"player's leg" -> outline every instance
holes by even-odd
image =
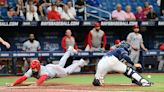
[[[86,61],[84,59],[80,59],[77,63],[74,63],[69,66],[65,68],[65,70],[67,73],[68,74],[74,73],[77,68],[82,67],[86,64]]]
[[[72,55],[71,54],[75,53],[75,51],[73,47],[69,46],[68,50],[66,51],[62,57],[59,62],[59,65],[62,67],[64,67],[68,58]]]
[[[129,56],[133,62],[134,63],[137,63],[139,61],[136,62],[136,51],[132,50],[131,51],[131,52]]]
[[[64,68],[58,65],[51,64],[47,64],[49,65],[46,65],[46,67],[49,73],[49,77],[52,78],[58,78],[67,76],[67,74]]]
[[[123,73],[126,71],[127,66],[123,63],[121,62],[115,57],[115,60],[113,61],[114,63],[112,67],[111,66],[112,70],[112,71],[116,72]]]
[[[109,61],[113,59],[108,58],[110,57],[105,56],[101,59],[100,59],[99,63],[98,61],[96,72],[95,77],[92,83],[94,86],[102,86],[104,83],[104,78],[106,74],[110,71],[110,65],[113,65],[108,62]]]
[[[137,85],[144,86],[151,86],[152,85],[149,81],[145,79],[140,75],[138,74],[140,73],[138,73],[132,68],[128,66],[121,62],[116,58],[117,60],[112,61],[115,62],[113,66],[112,67],[112,71],[116,71],[117,72],[122,73],[129,78],[133,79]]]
[[[140,51],[136,51],[135,54],[135,58],[133,62],[136,64],[139,62]]]
[[[161,71],[164,65],[164,56],[159,56],[158,59],[159,61],[158,70]]]
[[[141,75],[132,68],[128,66],[127,65],[126,71],[123,72],[126,77],[127,75],[127,77],[132,79],[132,83],[134,83],[140,86],[150,86],[154,83],[147,81],[149,80],[144,79]]]

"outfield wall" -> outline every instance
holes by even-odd
[[[0,22],[0,36],[4,39],[11,43],[11,49],[7,49],[3,46],[1,44],[1,51],[21,51],[23,43],[28,38],[28,34],[30,33],[34,33],[36,37],[37,40],[41,42],[42,51],[46,51],[50,52],[55,51],[64,51],[61,47],[61,40],[65,33],[66,28],[67,29],[71,29],[76,40],[77,44],[80,49],[84,50],[86,43],[87,36],[88,32],[92,29],[95,22],[85,21],[86,22],[72,21],[65,21],[61,22]],[[160,21],[154,21],[156,22],[151,21],[139,22],[134,21],[130,22],[125,22],[109,21],[111,22],[106,21],[101,23],[102,26],[101,29],[104,30],[107,36],[107,44],[106,48],[107,50],[114,44],[114,40],[117,39],[126,40],[126,35],[127,37],[128,33],[132,32],[132,26],[138,24],[140,25],[140,29],[141,29],[140,33],[142,34],[145,46],[150,50],[155,51],[154,54],[157,50],[157,55],[152,54],[147,56],[148,55],[142,54],[141,57],[140,61],[145,62],[147,62],[143,64],[147,64],[149,65],[146,65],[146,71],[152,71],[157,70],[158,60],[157,58],[159,54],[158,55],[159,46],[164,40],[164,22]],[[143,58],[143,55],[144,55],[148,58]],[[149,63],[150,61],[151,59],[151,63],[150,65]],[[150,67],[151,64],[151,68],[152,69],[149,69]]]

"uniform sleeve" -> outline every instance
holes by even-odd
[[[46,75],[42,75],[37,81],[37,85],[40,85],[47,79],[48,75],[44,74]]]
[[[141,33],[140,35],[141,39],[140,40],[141,43],[143,43],[143,39]]]
[[[135,21],[136,18],[134,14],[132,12],[131,14],[132,17]]]
[[[20,84],[28,78],[25,76],[21,76],[20,78],[16,80],[13,84],[13,86]]]
[[[32,70],[30,69],[23,75],[26,76],[28,78],[32,76]]]
[[[134,65],[134,64],[131,60],[129,56],[127,54],[123,54],[123,56],[122,56],[129,64]]]
[[[128,18],[128,17],[127,13],[123,11],[125,19],[126,21]]]
[[[110,46],[110,51],[116,49],[115,45],[114,47],[113,45],[111,48]]]
[[[40,72],[40,76],[44,75],[48,75],[48,72],[45,66],[41,66]]]
[[[22,50],[25,51],[26,51],[26,43],[23,43],[23,45]]]
[[[127,37],[127,41],[129,41],[131,38],[131,33],[129,33]]]
[[[48,77],[48,72],[45,66],[41,66],[40,71],[40,75],[38,76],[40,76],[36,83],[38,85],[42,84]]]
[[[62,40],[61,44],[62,48],[66,51],[67,50],[66,43],[66,37],[63,37]]]
[[[40,43],[38,41],[38,46],[37,51],[40,51],[41,49]]]
[[[127,54],[128,56],[128,52],[126,51],[122,48],[120,50],[120,54],[122,55]]]
[[[106,42],[107,42],[106,38],[106,34],[104,32],[103,39],[103,48],[107,47],[106,46]]]
[[[90,49],[92,46],[92,41],[91,43],[92,39],[92,34],[93,33],[89,32],[88,37],[88,42]]]
[[[112,13],[112,18],[116,18],[117,17],[114,11]]]
[[[74,37],[73,37],[75,42],[74,45],[74,49],[76,49],[77,51],[78,47],[77,44]]]

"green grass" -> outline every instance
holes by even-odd
[[[151,81],[155,83],[156,84],[151,87],[135,87],[123,88],[119,89],[115,88],[111,89],[110,87],[110,90],[115,90],[128,91],[134,90],[137,91],[143,91],[141,90],[148,91],[152,91],[156,92],[159,91],[164,92],[164,74],[160,73],[158,74],[151,74],[150,73],[151,77],[150,79],[146,78],[148,77],[146,76],[150,74],[142,74],[144,77]],[[74,76],[69,76],[62,78],[51,79],[46,81],[46,83],[60,83],[67,84],[84,85],[91,85],[92,81],[93,81],[94,75],[72,75]],[[130,85],[131,83],[130,79],[129,79],[124,76],[120,74],[109,74],[109,75],[105,77],[105,85],[110,85],[114,84],[112,85],[128,84]],[[16,77],[3,77],[5,78],[0,77],[0,85],[5,85],[5,83],[10,83],[16,80],[18,78]],[[33,78],[31,78],[26,81],[27,82],[33,82],[37,80]],[[102,88],[100,87],[96,88],[97,90],[101,90]],[[104,91],[105,90],[109,90],[108,88],[103,88]]]

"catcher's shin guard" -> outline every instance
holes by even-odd
[[[131,67],[127,67],[127,69],[125,73],[123,74],[126,76],[132,79],[132,83],[134,83],[140,86],[150,86],[154,83],[148,81],[148,80],[145,79],[140,75],[132,68]]]
[[[127,67],[126,72],[123,74],[129,78],[132,78],[132,76],[135,72],[134,69],[128,66]]]
[[[143,79],[139,79],[141,80],[139,81],[132,79],[132,83],[136,84],[140,86],[145,86],[146,87],[151,86],[155,83],[147,81],[146,79],[142,78]]]

